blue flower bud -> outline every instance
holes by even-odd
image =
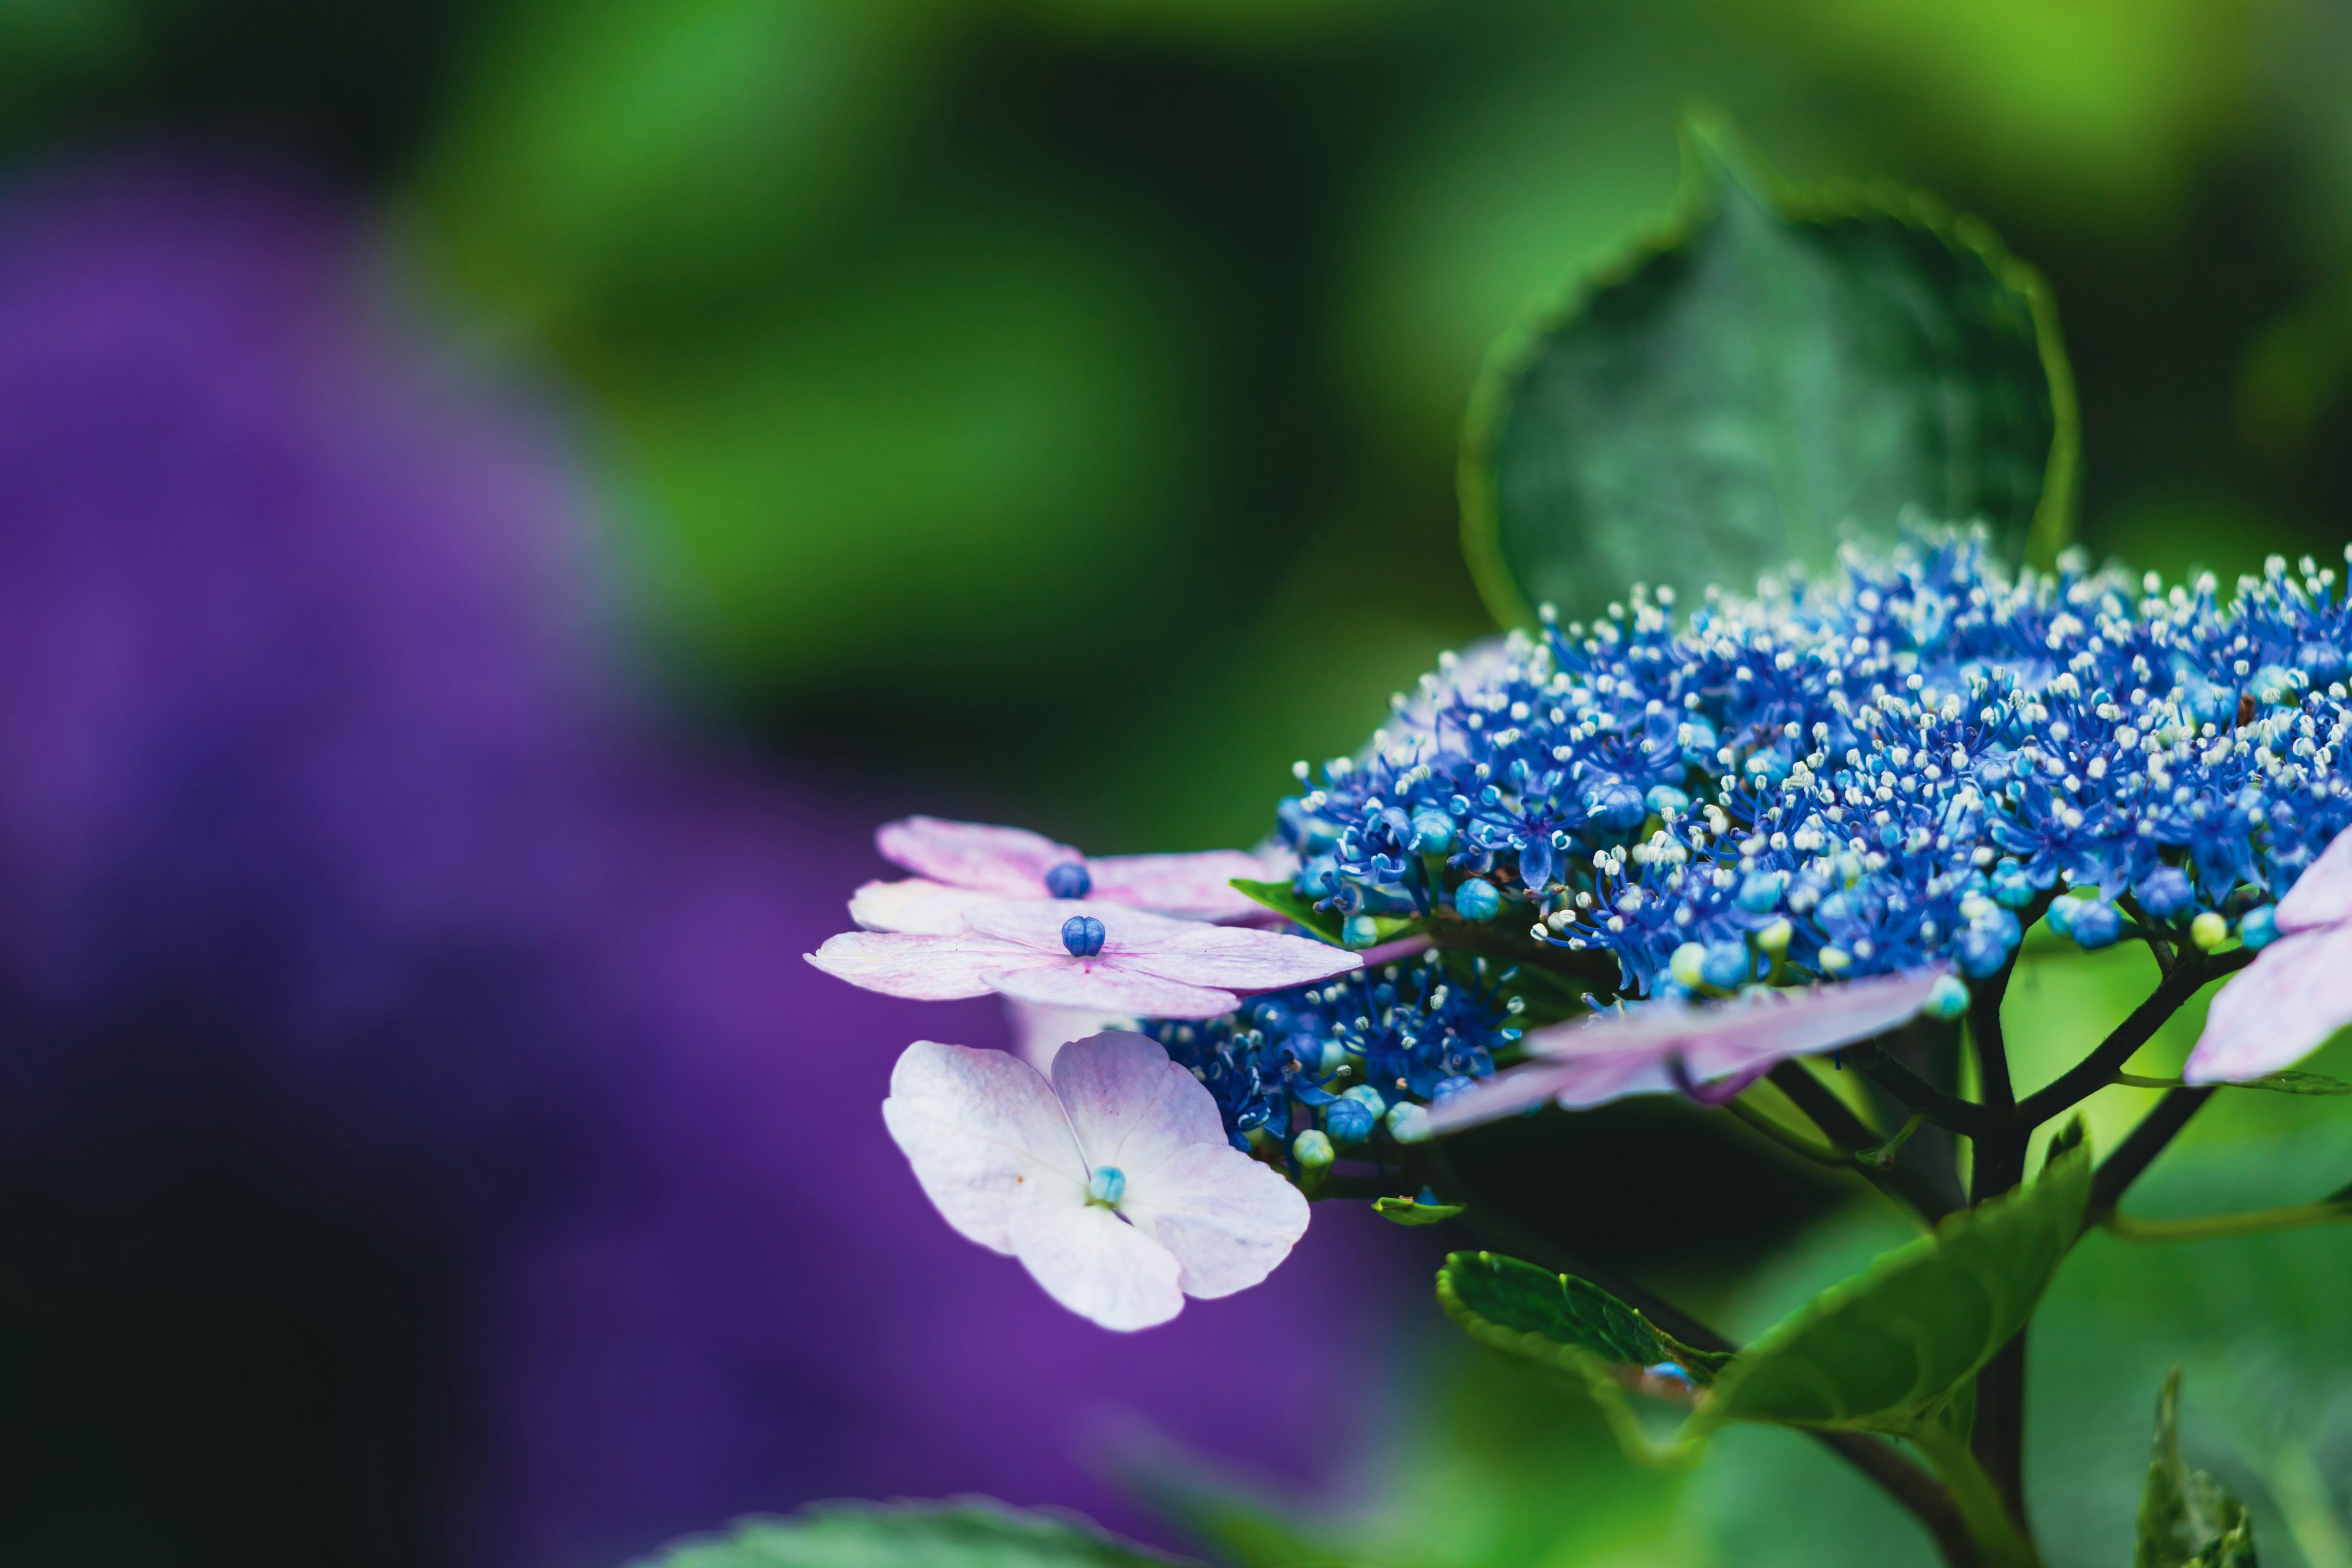
[[[1923,1005],[1923,1011],[1931,1016],[1945,1020],[1959,1017],[1965,1014],[1969,1005],[1969,993],[1965,984],[1956,977],[1948,974],[1938,978]]]
[[[1481,879],[1473,878],[1464,880],[1454,891],[1454,901],[1456,913],[1464,920],[1475,922],[1490,921],[1500,912],[1502,900],[1498,890],[1490,883]]]
[[[1753,977],[1754,961],[1744,944],[1733,941],[1710,944],[1706,949],[1700,967],[1701,977],[1708,986],[1720,990],[1731,990]]]
[[[2060,936],[2071,936],[2074,919],[2083,906],[2081,900],[2062,897],[2052,903],[2045,915],[2046,923]]]
[[[2249,911],[2241,920],[2239,925],[2239,939],[2247,949],[2257,951],[2270,944],[2277,936],[2274,906],[2264,905]]]
[[[1399,1143],[1410,1143],[1426,1137],[1427,1110],[1422,1106],[1409,1102],[1402,1102],[1391,1109],[1386,1117],[1386,1124],[1391,1136]]]
[[[1645,803],[1651,812],[1663,817],[1687,814],[1690,807],[1690,797],[1685,791],[1671,784],[1661,784],[1652,787],[1645,795]]]
[[[1439,809],[1425,807],[1413,813],[1410,819],[1410,835],[1406,847],[1417,853],[1442,855],[1448,853],[1454,847],[1455,833],[1454,821],[1448,814]]]
[[[2133,889],[2134,898],[2151,918],[2168,922],[2189,911],[2194,902],[2194,889],[2186,872],[2176,867],[2159,866],[2142,878]]]
[[[1621,777],[1610,776],[1587,786],[1581,793],[1581,803],[1589,821],[1598,827],[1613,832],[1624,832],[1639,826],[1649,812],[1641,789]]]
[[[1749,776],[1768,785],[1776,786],[1784,780],[1791,771],[1791,762],[1776,749],[1766,749],[1750,757],[1744,769]]]
[[[1049,895],[1055,900],[1081,900],[1091,891],[1091,877],[1084,864],[1066,863],[1050,868],[1045,874],[1044,880]]]
[[[1990,922],[1970,925],[1960,932],[1955,942],[1955,956],[1962,973],[1972,979],[1987,979],[1999,973],[2010,957],[2014,942],[2003,941],[2005,933]]]
[[[1295,797],[1280,803],[1277,816],[1285,837],[1298,852],[1306,856],[1317,855],[1331,848],[1339,840],[1339,831],[1337,826],[1307,811],[1302,800]]]
[[[1683,740],[1683,760],[1686,764],[1713,773],[1719,765],[1717,754],[1721,742],[1717,732],[1712,724],[1702,717],[1692,715],[1685,720],[1679,728]]]
[[[2315,639],[2304,642],[2296,650],[2295,662],[2307,675],[2315,687],[2323,688],[2340,678],[2345,673],[2346,660],[2342,650],[2331,642]]]
[[[1439,1080],[1433,1087],[1430,1097],[1433,1104],[1442,1105],[1455,1096],[1475,1087],[1476,1079],[1463,1076],[1451,1076]]]
[[[1376,1117],[1383,1115],[1388,1108],[1388,1103],[1379,1089],[1368,1085],[1360,1085],[1346,1090],[1341,1099],[1363,1105]]]
[[[1687,990],[1696,990],[1704,985],[1704,966],[1706,957],[1706,949],[1697,942],[1685,942],[1675,949],[1669,960],[1669,972],[1675,983]]]
[[[2078,906],[2066,933],[2081,947],[2086,950],[2098,950],[2113,944],[2122,933],[2122,917],[2114,905],[2102,901],[2060,900],[2063,902],[2077,902]]]
[[[1069,917],[1061,926],[1061,936],[1066,948],[1071,955],[1083,958],[1095,956],[1100,952],[1105,943],[1107,933],[1103,921],[1092,916],[1080,915]]]
[[[1376,1113],[1359,1101],[1342,1098],[1323,1108],[1324,1129],[1332,1143],[1344,1146],[1360,1144],[1371,1138],[1376,1121]]]
[[[2033,901],[2038,890],[2021,865],[2011,859],[2004,859],[1997,865],[1990,879],[1991,895],[1996,902],[2012,910],[2023,909]]]
[[[1768,913],[1777,906],[1789,879],[1787,873],[1780,871],[1756,871],[1748,874],[1740,883],[1736,900],[1742,909],[1753,913]]]
[[[2184,704],[2192,721],[2198,724],[2210,723],[2220,726],[2234,720],[2238,706],[2237,694],[2230,689],[2193,677]]]
[[[1374,917],[1363,913],[1349,916],[1343,925],[1341,933],[1343,945],[1351,950],[1360,951],[1370,948],[1378,944],[1380,937],[1378,925]]]
[[[1090,1174],[1088,1184],[1088,1198],[1091,1203],[1115,1206],[1123,1199],[1126,1183],[1123,1172],[1115,1166],[1097,1166]]]

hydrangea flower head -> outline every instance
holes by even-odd
[[[1749,601],[1712,595],[1678,626],[1672,595],[1635,593],[1592,626],[1557,624],[1444,665],[1360,757],[1335,762],[1281,813],[1286,837],[1303,858],[1294,886],[1329,908],[1475,922],[1494,895],[1545,944],[1613,957],[1621,994],[1655,998],[1910,971],[1938,962],[1981,979],[2007,964],[2031,919],[2070,889],[2078,902],[2053,921],[2088,947],[2140,925],[2185,933],[2204,914],[2232,921],[2284,890],[2352,816],[2352,791],[2335,766],[2347,735],[2344,653],[2352,633],[2335,573],[2276,561],[2223,605],[2210,576],[2185,589],[2071,564],[2053,575],[2004,574],[1973,538],[1916,540],[1881,560],[1852,554],[1832,581],[1769,584]]]

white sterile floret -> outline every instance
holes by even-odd
[[[1053,1060],[1051,1079],[1006,1053],[919,1040],[899,1058],[883,1109],[885,1121],[936,1208],[965,1237],[1017,1258],[1060,1304],[1109,1330],[1135,1331],[1175,1318],[1186,1296],[1215,1299],[1257,1284],[1281,1262],[1308,1226],[1308,1203],[1282,1175],[1231,1146],[1211,1093],[1151,1039],[1115,1031],[1067,1044]]]

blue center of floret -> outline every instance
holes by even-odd
[[[1073,862],[1055,866],[1045,873],[1044,881],[1049,895],[1057,900],[1077,900],[1086,898],[1091,890],[1091,876],[1084,865]]]
[[[1099,953],[1105,943],[1107,932],[1103,921],[1092,916],[1079,915],[1070,917],[1061,926],[1061,937],[1066,948],[1072,956],[1088,959]]]

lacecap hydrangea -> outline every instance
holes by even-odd
[[[1752,599],[1710,592],[1680,626],[1673,595],[1635,591],[1592,625],[1558,623],[1442,663],[1359,757],[1338,760],[1281,811],[1282,833],[1302,860],[1294,887],[1370,942],[1376,916],[1421,922],[1444,941],[1492,921],[1522,922],[1546,948],[1614,956],[1619,994],[1645,999],[1853,977],[1948,961],[1973,979],[1998,973],[2039,915],[2085,948],[2109,944],[2136,926],[2211,949],[2234,932],[2251,947],[2268,940],[2270,905],[2352,816],[2352,792],[2336,766],[2346,739],[2347,610],[2334,571],[2273,559],[2224,604],[2210,575],[2180,586],[2068,561],[2054,574],[2003,571],[1975,537],[1915,538],[1882,557],[1850,553],[1828,581],[1769,580]]]

